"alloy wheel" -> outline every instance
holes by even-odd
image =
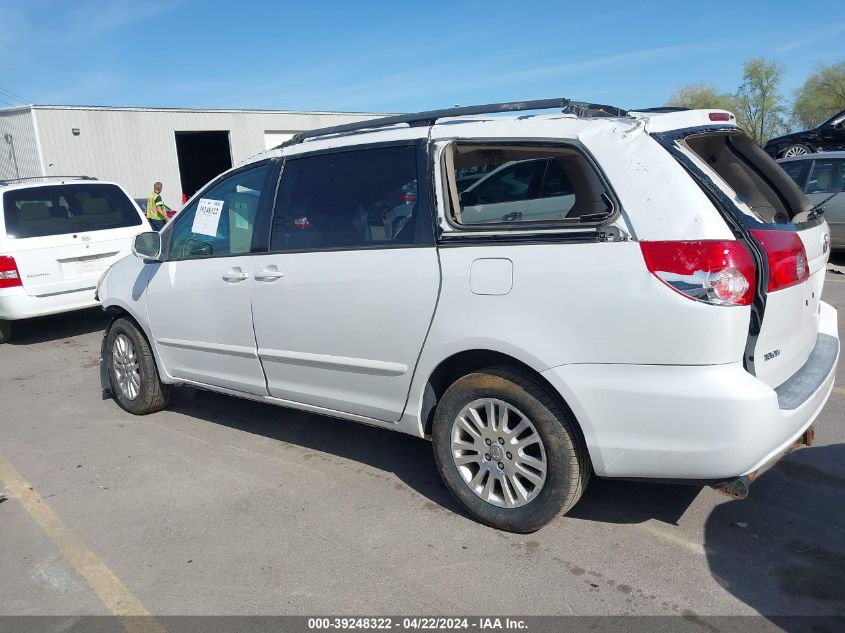
[[[504,401],[492,398],[481,398],[470,403],[462,409],[452,424],[451,437],[451,455],[457,470],[468,487],[484,501],[498,507],[517,508],[530,503],[542,490],[547,474],[547,461],[545,448],[538,432],[532,421],[515,407]]]
[[[806,147],[797,145],[789,147],[784,153],[783,156],[786,157],[793,157],[806,155],[809,153]]]
[[[129,338],[124,334],[118,334],[113,343],[112,352],[112,365],[117,384],[123,395],[129,400],[135,400],[140,392],[140,375],[138,359],[134,346]]]

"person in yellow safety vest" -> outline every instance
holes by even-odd
[[[152,228],[157,231],[161,231],[168,219],[167,213],[170,209],[163,202],[161,196],[162,186],[162,182],[155,182],[153,188],[153,193],[147,197],[146,216]]]

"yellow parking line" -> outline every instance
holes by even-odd
[[[87,582],[107,608],[115,615],[127,633],[165,633],[161,626],[140,602],[99,558],[69,531],[45,501],[21,476],[17,470],[0,454],[0,484],[5,485],[12,497],[17,498],[44,533],[69,563]]]
[[[833,392],[837,392],[836,393],[845,395],[845,388],[839,387],[833,387]]]

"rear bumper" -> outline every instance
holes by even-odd
[[[559,391],[570,406],[582,428],[596,474],[608,477],[724,481],[752,473],[783,455],[801,438],[818,416],[832,390],[840,350],[836,310],[822,302],[820,310],[820,334],[816,347],[805,365],[791,378],[775,390],[745,371],[740,364],[705,366],[617,365],[566,365],[548,370],[543,374]]]
[[[99,306],[99,302],[94,299],[94,287],[87,288],[40,297],[28,295],[22,288],[16,288],[0,290],[0,319],[7,320],[17,320],[66,312]]]

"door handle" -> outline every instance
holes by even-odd
[[[248,279],[249,274],[240,270],[236,268],[229,271],[222,276],[222,279],[228,282],[237,282],[242,281]]]
[[[280,278],[284,277],[284,273],[280,271],[274,267],[270,267],[262,270],[255,274],[254,279],[261,281],[274,281]]]

